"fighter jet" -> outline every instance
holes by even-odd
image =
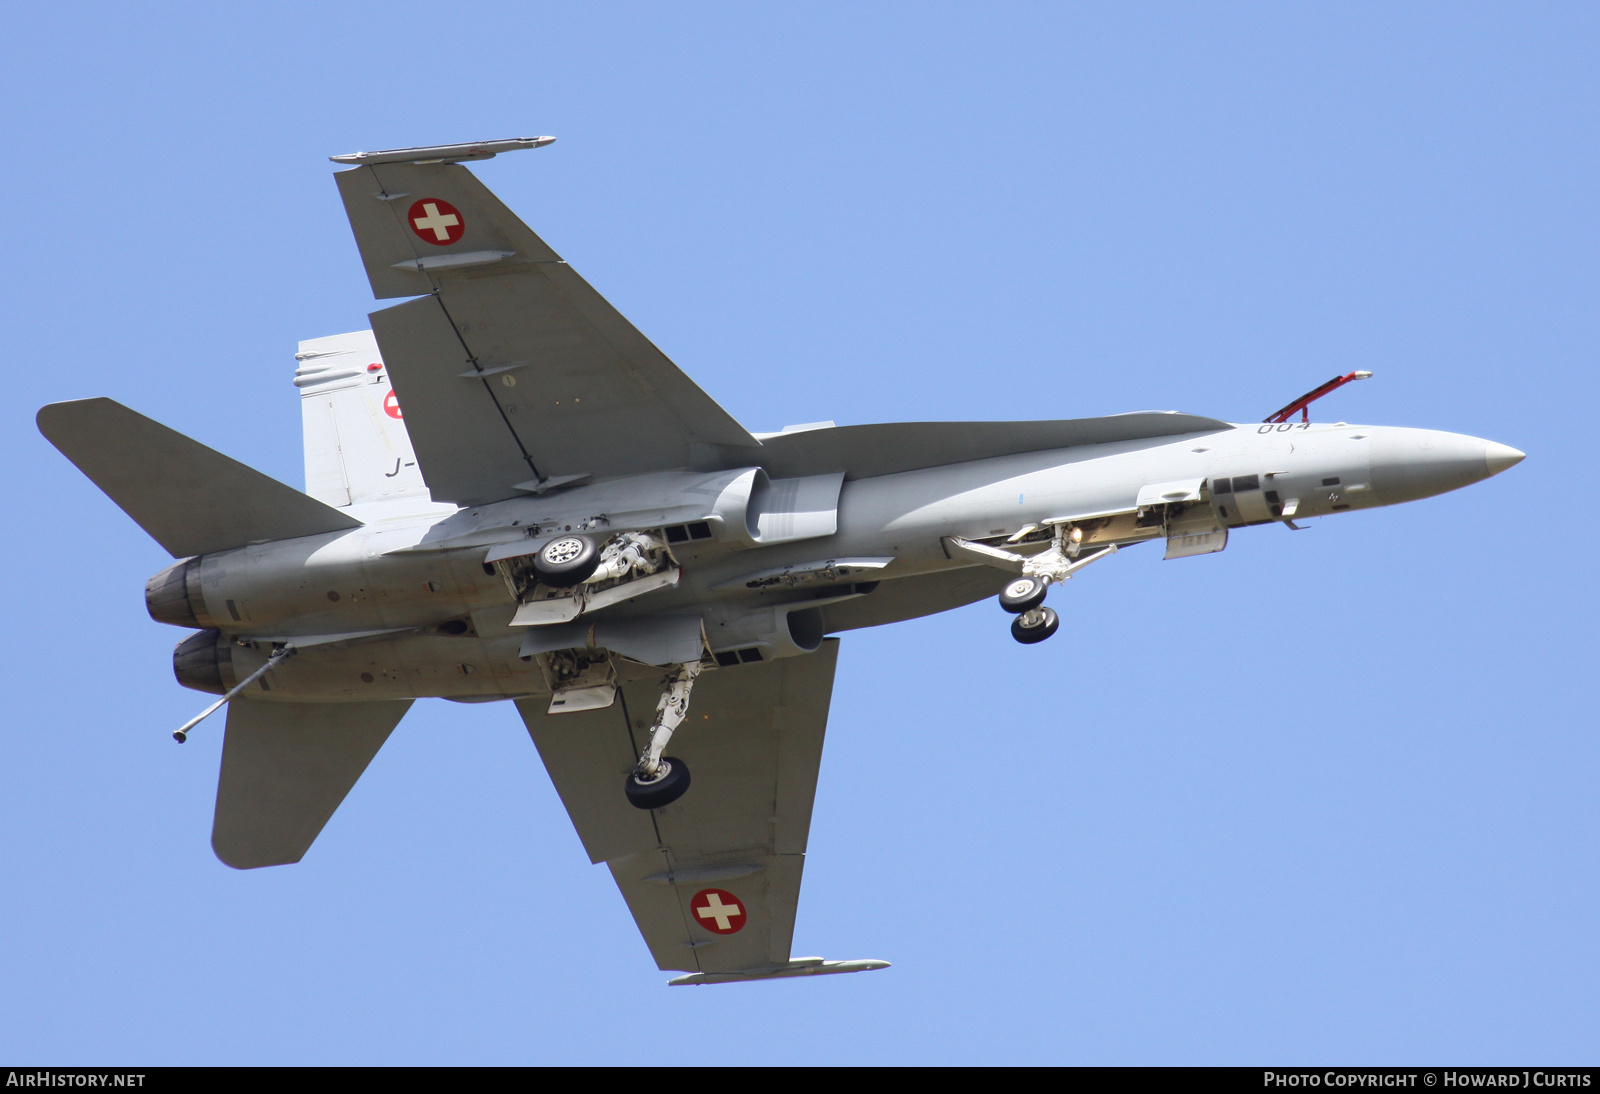
[[[607,864],[659,968],[683,973],[670,984],[701,984],[882,969],[887,961],[791,957],[791,942],[841,632],[919,617],[996,597],[1019,644],[1041,643],[1060,626],[1046,594],[1091,564],[1152,539],[1174,560],[1224,551],[1233,532],[1425,498],[1491,477],[1524,458],[1510,446],[1443,431],[1310,422],[1309,404],[1365,372],[1340,376],[1254,424],[1166,411],[1067,420],[793,425],[773,434],[747,432],[461,164],[552,142],[546,137],[335,156],[335,179],[376,299],[406,298],[371,314],[371,330],[301,342],[295,379],[303,411],[306,487],[303,494],[106,398],[48,404],[37,415],[41,432],[177,561],[145,585],[152,619],[193,630],[173,652],[178,683],[221,698],[173,735],[181,742],[209,712],[228,706],[211,843],[222,862],[243,870],[298,862],[416,698],[514,702],[592,862]]]

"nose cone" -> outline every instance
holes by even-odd
[[[1381,504],[1393,504],[1443,493],[1480,481],[1520,461],[1525,455],[1514,448],[1470,436],[1430,430],[1390,428],[1373,431],[1370,457],[1374,488]]]
[[[1512,447],[1494,442],[1486,442],[1485,462],[1490,476],[1494,475],[1522,461],[1525,457],[1524,453]]]

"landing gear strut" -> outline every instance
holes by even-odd
[[[1013,555],[1011,565],[1020,570],[1020,575],[1003,589],[998,598],[1001,608],[1015,616],[1011,626],[1011,634],[1019,643],[1032,644],[1044,641],[1059,630],[1060,619],[1056,612],[1043,605],[1049,587],[1070,578],[1075,571],[1117,550],[1113,545],[1080,557],[1082,529],[1056,526],[1053,544],[1043,552],[1025,560]],[[985,547],[985,552],[1005,559],[1005,553]]]
[[[689,789],[690,777],[687,765],[680,759],[662,755],[676,728],[686,716],[693,684],[701,669],[699,662],[679,664],[665,681],[665,689],[658,703],[650,740],[634,770],[625,780],[625,793],[630,803],[641,810],[660,808],[678,799]]]

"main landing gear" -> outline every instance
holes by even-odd
[[[650,740],[635,768],[625,780],[625,793],[630,804],[640,809],[650,810],[666,806],[683,795],[690,786],[690,770],[681,759],[662,755],[674,731],[686,716],[693,684],[701,669],[699,662],[679,664],[665,680],[665,689],[658,703]]]
[[[650,810],[663,807],[675,801],[686,792],[690,784],[690,772],[681,759],[664,756],[659,762],[654,776],[644,776],[637,769],[628,776],[625,785],[625,793],[630,804],[639,809]]]

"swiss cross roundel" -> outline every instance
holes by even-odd
[[[690,903],[691,913],[700,925],[717,934],[732,934],[743,928],[747,918],[744,907],[737,897],[727,891],[713,888],[697,892]]]
[[[408,212],[408,220],[416,236],[431,244],[443,246],[455,243],[462,238],[465,228],[464,218],[454,206],[440,199],[425,198],[413,203]]]
[[[385,397],[383,404],[383,408],[386,414],[394,419],[401,420],[403,416],[395,393],[391,390]]]

